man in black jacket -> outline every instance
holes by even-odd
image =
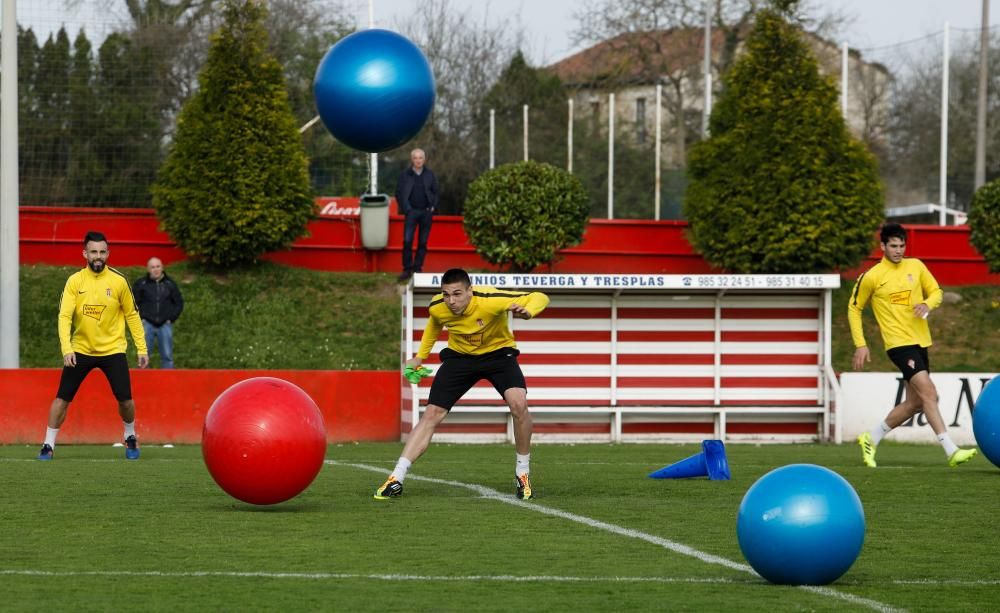
[[[402,173],[397,184],[396,199],[401,212],[405,217],[402,261],[403,269],[398,280],[402,282],[408,281],[414,272],[422,272],[433,215],[438,203],[438,187],[435,175],[425,164],[425,152],[418,148],[411,151],[411,167]],[[415,260],[413,254],[413,238],[418,225],[420,229]]]
[[[135,282],[133,286],[134,299],[140,312],[150,356],[154,347],[159,347],[162,368],[174,368],[173,351],[172,325],[180,316],[184,306],[182,295],[176,283],[166,275],[161,260],[153,256],[147,263],[148,274]]]

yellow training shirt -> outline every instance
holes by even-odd
[[[62,355],[75,352],[91,356],[102,356],[125,352],[127,345],[125,333],[126,321],[139,354],[147,354],[144,331],[129,284],[121,272],[106,266],[100,273],[95,273],[88,267],[70,276],[63,291],[58,320],[58,329]]]
[[[480,355],[506,347],[517,347],[508,325],[508,307],[512,304],[523,305],[534,318],[549,304],[549,297],[540,292],[524,292],[498,289],[488,286],[473,286],[473,296],[462,315],[454,315],[445,303],[441,293],[434,296],[429,304],[429,315],[417,356],[424,360],[428,357],[443,328],[447,328],[449,333],[448,348],[463,354]]]
[[[882,334],[886,350],[901,346],[916,345],[928,348],[932,343],[928,321],[913,314],[913,307],[921,303],[926,304],[932,311],[942,303],[943,292],[925,265],[917,258],[905,258],[897,265],[884,257],[881,261],[858,278],[848,305],[848,316],[852,337],[857,348],[866,346],[862,324],[862,311],[871,298],[874,313]]]

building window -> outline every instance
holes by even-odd
[[[590,123],[590,129],[595,132],[600,124],[600,102],[595,98],[591,98],[590,103],[591,110]]]
[[[641,97],[636,99],[635,113],[636,131],[636,140],[637,144],[644,144],[647,139],[646,105],[646,99]]]

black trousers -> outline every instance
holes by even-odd
[[[403,271],[409,273],[422,272],[432,222],[433,212],[429,209],[411,209],[406,214],[404,230],[402,261]],[[419,232],[415,260],[413,252],[413,240],[418,226]]]

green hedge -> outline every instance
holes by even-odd
[[[588,221],[589,203],[587,194],[579,179],[565,171],[548,164],[527,161],[500,166],[483,174],[471,184],[464,210],[464,227],[470,241],[483,259],[517,272],[527,272],[540,265],[552,262],[559,250],[576,245],[581,241]]]
[[[975,194],[971,203],[968,221],[970,228],[970,241],[984,257],[991,272],[1000,272],[1000,179],[982,186]]]

